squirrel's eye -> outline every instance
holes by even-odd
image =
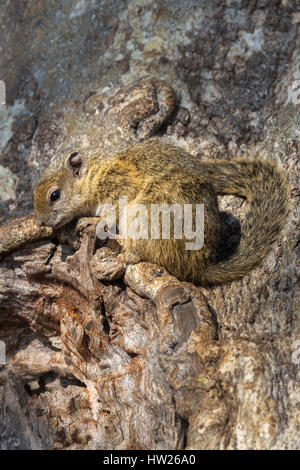
[[[52,202],[53,202],[59,199],[60,195],[60,191],[58,190],[56,190],[52,192],[50,196],[51,203]]]

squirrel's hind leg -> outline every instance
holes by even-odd
[[[119,235],[116,235],[115,238],[119,244],[122,248],[122,252],[120,253],[118,257],[119,257],[120,261],[126,264],[136,264],[143,260],[142,259],[138,254],[137,254],[132,251],[132,241],[127,239],[121,239]]]

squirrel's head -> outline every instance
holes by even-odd
[[[43,174],[34,192],[34,207],[37,224],[58,228],[68,223],[75,218],[83,215],[84,207],[84,203],[82,196],[81,186],[86,175],[88,168],[87,160],[76,150],[53,161]]]

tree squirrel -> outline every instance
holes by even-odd
[[[142,203],[150,209],[151,204],[204,204],[204,246],[198,250],[186,250],[185,245],[186,239],[176,239],[172,236],[168,239],[125,239],[123,243],[124,261],[129,262],[149,261],[165,268],[180,280],[190,281],[202,285],[223,283],[239,279],[255,267],[268,253],[283,227],[289,213],[289,190],[285,175],[273,162],[242,158],[233,161],[221,160],[210,162],[201,161],[179,148],[152,138],[110,158],[105,158],[98,152],[87,154],[75,151],[62,155],[52,162],[45,171],[34,193],[34,206],[37,223],[57,229],[79,217],[95,217],[99,204],[106,203],[111,204],[118,210],[117,206],[120,196],[126,195],[130,204]],[[216,194],[230,194],[245,197],[251,205],[242,228],[241,240],[236,252],[226,261],[217,261],[217,248],[220,236],[221,221]]]

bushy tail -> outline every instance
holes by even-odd
[[[231,162],[223,160],[213,162],[203,162],[202,170],[213,184],[218,194],[230,194],[246,197],[251,207],[246,215],[246,219],[242,226],[241,240],[237,250],[231,258],[209,266],[204,273],[203,283],[214,284],[229,282],[242,277],[258,265],[271,249],[286,221],[289,211],[289,187],[284,172],[270,161],[238,159]]]

